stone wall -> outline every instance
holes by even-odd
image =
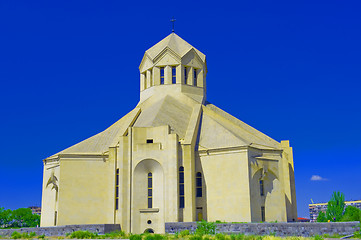
[[[53,236],[64,236],[68,233],[71,233],[75,231],[89,231],[95,233],[102,234],[116,231],[120,231],[121,229],[119,224],[91,224],[87,225],[70,225],[51,227],[26,228],[14,229],[0,229],[0,236],[9,236],[15,231],[19,232],[20,233],[26,233],[35,232],[37,236],[38,235]]]
[[[267,235],[274,234],[277,236],[301,236],[308,237],[310,236],[327,234],[332,235],[336,234],[343,235],[349,235],[359,229],[358,222],[314,223],[303,223],[298,223],[231,223],[217,224],[217,232],[220,232],[228,234],[235,234],[258,235]],[[168,233],[172,233],[179,232],[183,230],[188,230],[191,232],[195,231],[197,227],[197,223],[193,222],[176,222],[172,223],[165,223],[165,231]]]

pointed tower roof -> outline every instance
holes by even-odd
[[[152,60],[156,58],[166,47],[170,48],[172,50],[181,57],[182,57],[186,54],[192,49],[194,49],[203,62],[205,61],[205,55],[201,52],[188,43],[183,39],[176,34],[175,33],[171,33],[165,38],[146,51],[146,53]]]

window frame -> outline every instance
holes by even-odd
[[[202,197],[203,193],[202,195],[202,174],[201,172],[197,172],[196,175],[196,197]]]
[[[185,167],[181,166],[179,168],[179,208],[185,208],[185,197],[184,180],[184,168]],[[181,191],[182,190],[184,191]]]
[[[164,85],[165,73],[165,68],[164,67],[160,67],[160,85]]]
[[[148,189],[147,194],[148,198],[147,196],[147,204],[148,208],[153,208],[153,176],[151,172],[149,172],[147,178],[147,185]]]
[[[176,66],[172,66],[171,68],[172,74],[172,84],[176,84],[176,74],[177,76],[176,71]]]
[[[197,80],[198,76],[197,75],[197,69],[194,68],[193,71],[193,86],[197,86],[198,81]]]

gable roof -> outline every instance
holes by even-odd
[[[181,57],[182,57],[188,53],[191,49],[194,49],[202,61],[205,62],[205,55],[180,37],[176,34],[175,33],[171,33],[171,34],[147,50],[146,53],[150,59],[154,60],[165,48],[169,48]]]

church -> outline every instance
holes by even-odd
[[[206,79],[207,71],[206,56],[173,32],[155,45],[146,51],[140,64],[140,101],[134,109],[102,132],[43,160],[44,166],[43,178],[41,226],[58,226],[74,224],[120,224],[122,231],[136,233],[148,232],[165,233],[165,222],[193,222],[198,220],[233,222],[249,222],[272,221],[285,222],[296,221],[297,215],[294,174],[293,153],[288,141],[278,142],[207,101],[206,96]]]

